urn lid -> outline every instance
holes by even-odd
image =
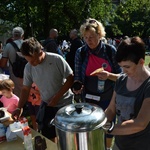
[[[107,120],[106,116],[104,112],[101,108],[96,105],[91,104],[87,103],[75,103],[77,104],[72,104],[65,106],[58,110],[58,111],[55,116],[54,120],[53,124],[54,122],[55,127],[63,131],[77,132],[81,132],[90,131],[97,129],[101,127],[105,124]]]

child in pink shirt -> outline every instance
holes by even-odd
[[[6,108],[9,113],[11,113],[16,109],[18,105],[19,99],[14,93],[13,95],[14,83],[11,79],[5,79],[1,81],[0,82],[0,89],[2,97],[0,98],[0,102],[2,102],[4,108]]]

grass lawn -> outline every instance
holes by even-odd
[[[148,55],[146,55],[145,58],[145,65],[147,66],[150,62],[150,56]]]

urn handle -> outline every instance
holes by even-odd
[[[107,133],[111,133],[113,130],[115,125],[113,121],[109,122],[108,122],[103,126],[102,127]]]

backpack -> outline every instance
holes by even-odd
[[[111,46],[107,44],[104,45],[104,50],[103,50],[106,54],[108,58],[108,59],[112,64],[113,65],[111,65],[114,71],[115,71],[115,68],[113,64],[114,64],[113,62],[112,53]],[[86,56],[86,45],[85,45],[81,47],[80,55],[82,60],[82,64],[83,63]]]
[[[10,44],[15,48],[16,52],[16,56],[15,62],[11,63],[11,60],[10,63],[11,64],[13,73],[16,77],[23,78],[24,70],[26,63],[27,65],[27,60],[23,57],[19,55],[18,54],[17,52],[20,52],[20,50],[16,44],[15,42],[11,42]]]

